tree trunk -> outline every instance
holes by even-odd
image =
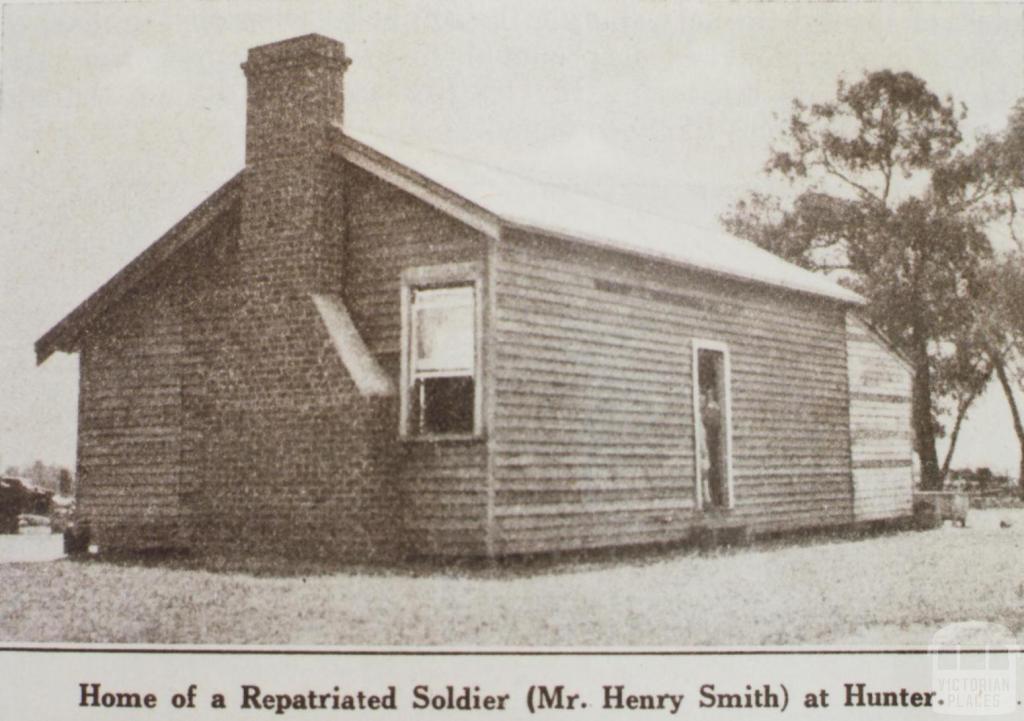
[[[988,384],[994,371],[990,364],[983,380],[976,389],[967,396],[959,401],[958,405],[957,414],[947,450],[941,470],[941,477],[944,483],[948,476],[951,462],[957,443],[958,437],[969,408]],[[1024,455],[1021,460],[1024,462]]]
[[[964,418],[965,419],[967,410],[973,401],[975,394],[973,394],[967,399],[958,403],[958,410],[953,429],[950,436],[950,440],[941,469],[941,477],[943,484],[948,477],[951,462]]]
[[[1013,393],[1013,389],[1008,378],[1003,360],[1000,358],[995,360],[995,370],[1010,408],[1014,429],[1020,448],[1020,454],[1018,474],[1018,483],[1022,497],[1024,497],[1024,425]]]
[[[915,323],[912,334],[914,369],[912,401],[912,422],[917,453],[920,461],[921,478],[920,485],[923,490],[940,490],[942,486],[936,443],[936,431],[932,412],[931,377],[927,347],[927,337],[919,323]]]

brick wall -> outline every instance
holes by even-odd
[[[345,232],[343,163],[329,152],[328,127],[342,120],[341,80],[347,64],[341,44],[314,35],[251,50],[245,69],[249,87],[246,170],[241,207],[237,278],[232,286],[230,326],[211,365],[213,406],[204,443],[205,491],[199,494],[195,541],[200,546],[312,556],[337,556],[361,559],[395,554],[392,494],[376,482],[379,432],[393,412],[388,401],[361,398],[336,354],[309,295],[314,292],[340,293],[343,289]]]

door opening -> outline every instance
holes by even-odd
[[[703,509],[722,509],[730,507],[730,473],[729,402],[726,351],[717,349],[697,346],[695,356],[695,419],[698,486],[700,496],[699,503]]]

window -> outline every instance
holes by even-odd
[[[470,436],[480,433],[479,345],[479,278],[471,266],[453,265],[410,270],[406,275],[403,284],[403,381],[401,431],[402,436]]]
[[[731,403],[729,357],[725,344],[708,341],[694,341],[693,354],[695,452],[698,507],[708,510],[731,508],[733,504],[731,449]]]

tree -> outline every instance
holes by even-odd
[[[990,207],[991,214],[1005,219],[1009,236],[1016,245],[1016,252],[1007,253],[991,274],[991,303],[985,310],[990,312],[990,350],[997,375],[1011,412],[1012,424],[1020,449],[1018,480],[1021,496],[1024,497],[1024,424],[1015,396],[1011,376],[1015,379],[1017,388],[1024,387],[1024,281],[1024,239],[1018,226],[1020,219],[1021,196],[1024,192],[1024,98],[1012,108],[1006,129],[999,136],[987,138],[977,152],[974,161],[981,183],[987,182],[996,188],[996,200]]]
[[[32,465],[25,470],[25,476],[32,481],[38,486],[43,487],[47,479],[47,467],[42,461],[37,459]]]
[[[1024,497],[1024,422],[1015,394],[1015,390],[1024,388],[1024,252],[1010,252],[989,267],[986,302],[979,312],[979,321],[985,335],[984,347],[1007,401],[1011,414],[1012,426],[1020,448],[1018,479]]]
[[[57,481],[58,483],[57,491],[60,495],[69,496],[73,494],[73,477],[70,470],[62,466],[58,471]]]
[[[974,311],[973,332],[977,346],[982,349],[1003,391],[1011,413],[1012,426],[1020,447],[1019,482],[1024,496],[1024,423],[1015,395],[1015,389],[1020,389],[1024,378],[1024,311],[1020,306],[1024,293],[1024,239],[1021,232],[1021,206],[1024,201],[1024,100],[1019,100],[1011,111],[1007,125],[1002,132],[981,137],[971,153],[960,153],[938,169],[933,180],[935,190],[950,206],[969,213],[977,223],[985,225],[994,233],[1002,230],[1016,248],[987,263],[984,272],[984,291]]]
[[[924,488],[941,488],[942,476],[935,443],[940,429],[933,400],[941,362],[971,319],[974,302],[981,292],[980,267],[992,251],[978,217],[969,212],[991,195],[991,189],[967,154],[954,155],[962,141],[959,124],[967,112],[950,98],[939,99],[922,80],[908,72],[881,71],[869,73],[852,85],[839,80],[834,100],[809,105],[795,99],[788,126],[765,166],[766,172],[786,178],[797,195],[788,203],[769,195],[753,194],[735,204],[721,219],[728,230],[809,269],[828,272],[867,298],[866,317],[907,355],[913,365],[912,423]]]
[[[952,353],[937,360],[936,367],[935,398],[949,398],[952,402],[951,414],[953,418],[953,424],[940,472],[943,483],[949,476],[951,463],[963,423],[973,402],[982,394],[992,378],[994,367],[984,338],[979,337],[978,330],[973,325],[953,343],[954,348]]]

